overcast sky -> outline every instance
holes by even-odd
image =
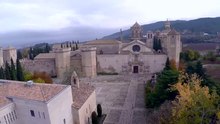
[[[56,31],[61,29],[70,27],[74,28],[87,27],[93,28],[112,29],[117,29],[130,26],[136,21],[141,24],[145,24],[153,22],[160,21],[168,19],[170,20],[185,19],[193,19],[203,17],[213,17],[220,16],[220,0],[0,0],[0,33],[3,34],[9,32],[14,32],[23,30],[46,31]]]

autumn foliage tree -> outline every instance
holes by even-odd
[[[217,123],[219,112],[220,114],[219,97],[216,93],[217,92],[210,92],[208,87],[206,86],[202,87],[201,84],[201,79],[196,75],[195,74],[190,76],[186,74],[180,76],[179,81],[178,83],[173,86],[173,88],[179,92],[179,94],[173,102],[174,106],[172,108],[172,114],[171,123],[176,124],[209,124],[213,123],[213,124]]]
[[[50,75],[45,72],[34,72],[32,79],[35,80],[42,81],[39,83],[43,83],[42,80],[46,83],[52,84],[53,81],[52,80],[50,76]]]

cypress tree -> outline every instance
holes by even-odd
[[[7,61],[6,60],[5,69],[5,77],[7,80],[11,80],[10,71],[10,67]]]
[[[158,43],[158,50],[162,50],[161,41],[159,38]]]
[[[16,63],[17,68],[16,72],[17,80],[22,81],[24,81],[24,74],[19,60],[17,58]]]
[[[164,70],[170,70],[171,69],[170,64],[169,58],[168,56],[166,61]]]
[[[13,59],[11,59],[11,65],[10,72],[11,80],[16,80],[17,79],[16,76],[16,69],[15,65],[13,61]]]
[[[17,53],[17,57],[18,59],[22,59],[23,58],[20,50],[18,50]]]
[[[5,79],[4,69],[1,67],[0,70],[0,79]]]
[[[45,47],[45,52],[48,53],[49,53],[50,49],[50,47],[48,43],[47,43]]]

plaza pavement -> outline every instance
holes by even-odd
[[[146,124],[146,111],[144,99],[144,83],[148,78],[149,80],[149,76],[137,75],[115,75],[111,76],[98,76],[95,78],[84,78],[80,80],[83,81],[87,81],[91,82],[91,84],[95,86],[96,90],[97,98],[97,104],[101,104],[102,105],[103,113],[108,115],[107,116],[103,124]]]

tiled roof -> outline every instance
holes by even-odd
[[[136,21],[135,24],[131,27],[141,27]]]
[[[109,44],[107,45],[117,44],[121,44],[121,42],[117,40],[105,40],[99,39],[101,40],[97,40],[89,41],[83,45],[102,45],[100,44],[104,45],[102,44],[106,45]]]
[[[79,88],[73,87],[72,91],[73,97],[73,107],[78,109],[81,108],[81,107],[86,101],[92,93],[93,91],[94,93],[95,88],[92,86],[88,84],[84,83],[80,83]]]
[[[35,100],[45,102],[49,101],[49,100],[55,96],[60,92],[67,87],[66,85],[50,84],[40,84],[34,83],[33,85],[29,86],[26,85],[26,82],[22,82],[6,80],[0,80],[1,81],[0,90],[0,96],[1,98],[0,103],[0,107],[10,103],[9,99],[7,98],[18,98],[31,100]]]
[[[173,29],[167,34],[170,35],[179,35],[179,31],[178,33],[175,29]]]

